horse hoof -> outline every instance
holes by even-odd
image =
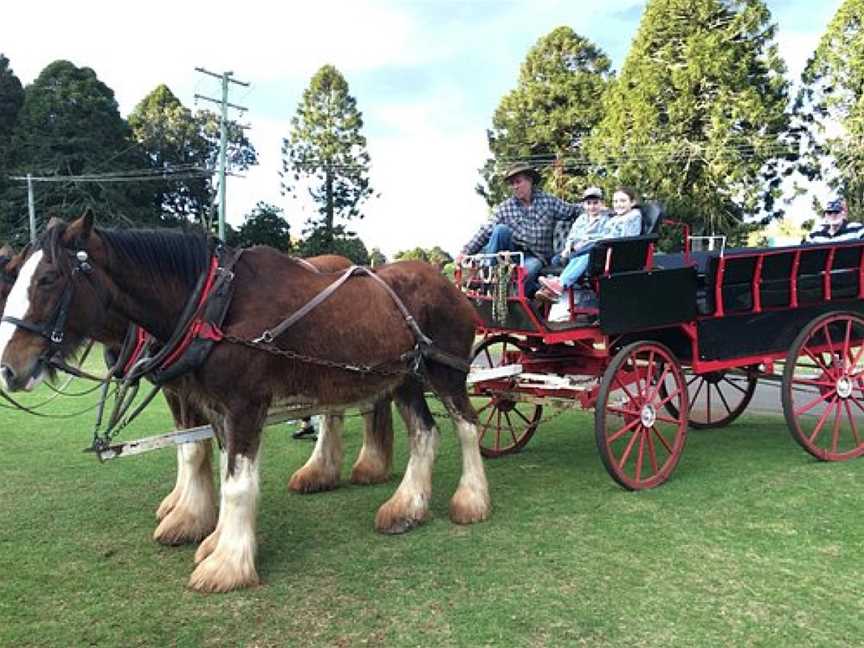
[[[335,489],[338,485],[338,475],[332,476],[325,476],[319,471],[305,466],[293,474],[289,481],[288,486],[289,490],[297,493],[304,494],[326,491]]]
[[[163,519],[154,532],[153,539],[160,544],[173,546],[201,541],[214,531],[216,523],[215,510],[211,515],[197,516],[175,507],[168,516]]]
[[[408,510],[404,506],[400,506],[391,500],[380,507],[376,515],[375,522],[375,528],[379,533],[388,534],[399,534],[408,532],[424,523],[428,517],[428,509]]]
[[[214,553],[198,565],[190,577],[188,587],[193,590],[204,593],[218,593],[253,587],[260,583],[254,565],[250,564],[243,560],[231,560],[221,559]]]
[[[451,499],[449,509],[449,516],[452,522],[459,524],[470,524],[486,520],[489,516],[491,509],[488,493],[483,493],[472,489],[460,487]]]
[[[157,521],[162,521],[165,517],[169,515],[176,505],[180,495],[180,493],[175,489],[164,498],[157,509],[156,516]]]
[[[194,558],[194,563],[199,564],[211,555],[215,549],[218,543],[220,532],[218,528],[203,540],[196,551]]]
[[[351,483],[358,485],[370,485],[388,482],[390,475],[387,467],[376,462],[359,462],[353,466],[350,478]]]

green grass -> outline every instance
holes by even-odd
[[[461,645],[544,646],[860,645],[864,631],[864,605],[861,595],[864,518],[860,513],[864,462],[817,464],[790,439],[781,418],[746,418],[724,431],[691,432],[682,461],[665,487],[634,494],[618,488],[603,470],[594,445],[591,414],[567,413],[544,424],[522,454],[486,463],[495,507],[489,522],[459,528],[447,520],[447,504],[459,478],[459,454],[452,426],[444,422],[429,524],[397,538],[377,535],[371,526],[376,508],[390,496],[398,481],[368,488],[345,484],[335,492],[306,496],[288,494],[285,483],[311,452],[311,443],[292,440],[285,425],[270,428],[264,439],[258,563],[261,588],[206,597],[184,588],[193,564],[194,547],[166,548],[151,542],[155,508],[174,483],[174,452],[167,450],[101,464],[79,451],[88,443],[93,415],[57,422],[0,409],[0,646],[112,646]],[[123,435],[128,439],[169,430],[165,405],[157,403]],[[360,419],[348,423],[346,456],[353,458],[360,441]],[[406,458],[405,438],[398,430],[395,466],[400,477]],[[54,410],[77,410],[82,402],[59,399]]]

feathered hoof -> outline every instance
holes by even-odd
[[[163,520],[175,507],[180,496],[179,489],[176,488],[164,498],[157,509],[156,516],[157,521]]]
[[[338,487],[339,479],[338,474],[334,475],[326,475],[321,471],[309,466],[304,466],[295,472],[290,479],[288,485],[289,490],[301,494],[305,494],[332,490]]]
[[[449,509],[449,516],[452,522],[459,524],[470,524],[486,520],[491,512],[491,504],[488,493],[465,487],[459,487],[451,499]]]
[[[369,461],[359,461],[353,466],[350,478],[351,483],[359,485],[369,485],[383,483],[388,481],[390,476],[388,467],[379,462]]]
[[[204,593],[217,593],[253,587],[259,584],[259,579],[252,560],[244,557],[240,558],[226,556],[222,554],[213,553],[205,560],[199,564],[193,572],[188,583],[188,587],[193,590]]]
[[[216,528],[212,533],[203,540],[196,551],[194,558],[195,563],[199,564],[211,555],[215,549],[218,543],[220,532],[219,528]]]
[[[173,546],[201,541],[214,531],[216,524],[216,513],[214,509],[209,515],[196,515],[175,507],[168,516],[163,519],[154,532],[153,539],[160,544]]]
[[[375,520],[375,530],[384,534],[399,534],[408,532],[424,523],[428,518],[428,507],[412,507],[394,496],[394,497],[379,508]]]

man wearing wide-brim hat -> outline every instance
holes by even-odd
[[[511,166],[504,172],[503,177],[514,195],[498,205],[494,210],[488,222],[484,224],[464,247],[457,260],[463,256],[480,252],[491,254],[506,250],[523,252],[526,277],[526,293],[531,298],[538,288],[537,278],[542,268],[554,254],[553,237],[555,222],[562,220],[573,220],[580,209],[579,205],[571,204],[536,188],[541,176],[532,166],[525,163],[518,163]]]

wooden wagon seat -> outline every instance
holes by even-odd
[[[727,250],[721,289],[725,313],[747,312],[755,309],[753,283],[760,253],[764,253],[759,284],[759,298],[762,308],[782,308],[792,305],[792,276],[796,251],[801,250],[796,276],[796,296],[799,304],[816,304],[824,300],[824,270],[831,248],[835,247],[830,280],[832,299],[851,299],[857,297],[860,287],[859,267],[864,246],[859,242],[847,242],[834,246],[770,248],[747,248]],[[715,286],[720,259],[718,252],[700,252],[690,254],[698,273],[697,309],[702,316],[716,313]],[[655,266],[667,268],[683,266],[683,254],[671,254],[655,256]]]

